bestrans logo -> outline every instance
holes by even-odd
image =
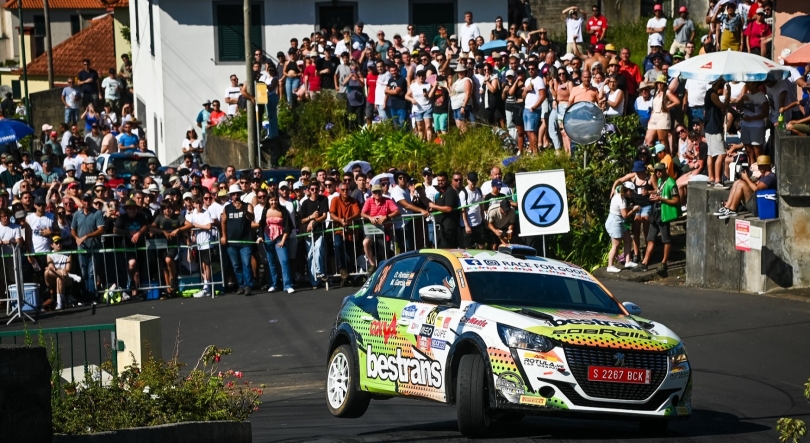
[[[396,325],[397,319],[396,314],[394,314],[390,323],[387,323],[383,320],[378,320],[372,321],[369,330],[370,335],[377,336],[383,336],[385,345],[387,343],[390,337],[396,335]]]
[[[619,352],[613,355],[613,362],[615,366],[625,366],[625,357],[623,353]]]
[[[366,369],[368,378],[394,381],[438,388],[442,388],[441,364],[437,361],[431,360],[402,357],[400,348],[396,348],[396,355],[373,354],[372,345],[368,343],[367,348]]]

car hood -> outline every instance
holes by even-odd
[[[680,344],[680,338],[664,325],[637,316],[586,311],[529,307],[501,306],[489,306],[479,305],[475,315],[503,324],[546,336],[564,344],[648,351],[666,351]],[[550,315],[553,319],[537,318],[544,314]]]

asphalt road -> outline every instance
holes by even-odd
[[[71,326],[114,322],[114,318],[139,313],[162,317],[164,358],[170,355],[179,336],[179,360],[193,364],[207,344],[233,348],[234,354],[223,359],[221,369],[243,370],[246,380],[268,384],[262,407],[251,418],[255,442],[282,441],[307,442],[395,442],[464,441],[456,429],[455,408],[430,402],[400,399],[373,402],[364,417],[354,420],[335,419],[327,411],[324,396],[328,334],[342,298],[352,291],[343,289],[253,295],[249,297],[230,295],[216,299],[186,299],[126,303],[112,307],[80,308],[40,317],[41,327]],[[642,307],[644,316],[666,323],[685,340],[694,372],[693,416],[689,421],[672,423],[669,435],[657,440],[671,442],[776,442],[775,420],[787,416],[810,420],[810,405],[803,397],[803,385],[810,376],[810,355],[807,351],[810,334],[810,305],[807,301],[633,283],[609,282],[605,284],[622,301],[633,301]],[[636,423],[620,421],[588,421],[527,416],[522,422],[499,425],[491,441],[589,441],[650,441],[638,431]],[[22,329],[19,323],[0,330]]]

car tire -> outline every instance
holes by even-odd
[[[460,432],[467,437],[473,437],[484,436],[489,432],[492,420],[488,410],[489,406],[488,384],[486,379],[487,373],[483,357],[479,354],[469,354],[461,357],[457,374],[456,401],[458,428]]]
[[[329,360],[327,371],[327,384],[326,395],[327,405],[331,414],[341,418],[357,418],[362,416],[368,408],[370,401],[370,395],[366,392],[355,390],[356,382],[359,376],[350,345],[344,344],[334,350]]]
[[[663,419],[645,419],[640,421],[639,426],[641,433],[650,436],[661,436],[666,434],[668,429],[669,424],[669,420]]]

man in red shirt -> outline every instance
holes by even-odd
[[[393,233],[390,221],[399,215],[399,211],[392,199],[383,196],[382,185],[376,184],[371,187],[372,194],[372,198],[366,200],[361,213],[361,217],[366,221],[379,229],[383,229],[384,223],[389,223],[385,230],[385,234],[367,235],[363,241],[363,245],[368,265],[368,273],[372,274],[376,268],[379,261],[376,257],[375,252],[375,245],[383,249],[386,247],[385,237]]]
[[[592,7],[593,16],[587,21],[587,32],[591,35],[590,39],[590,43],[594,45],[601,40],[604,40],[606,31],[608,27],[608,23],[607,18],[602,15],[600,7],[597,4]]]
[[[619,57],[619,74],[625,77],[626,81],[628,98],[625,102],[627,106],[632,107],[636,100],[638,87],[641,82],[642,78],[641,72],[638,65],[637,65],[630,60],[630,49],[625,47],[621,49]]]
[[[748,52],[763,56],[762,47],[762,40],[771,35],[771,26],[764,21],[765,13],[763,8],[759,8],[756,10],[755,21],[749,21],[743,34],[747,42]]]
[[[226,117],[226,113],[222,111],[219,100],[213,100],[212,103],[213,110],[211,112],[209,121],[211,126],[216,126]]]
[[[366,100],[365,115],[366,123],[369,127],[372,125],[376,107],[374,102],[374,98],[376,93],[376,86],[379,73],[377,69],[377,65],[373,61],[369,61],[366,77],[367,95],[368,99]]]

